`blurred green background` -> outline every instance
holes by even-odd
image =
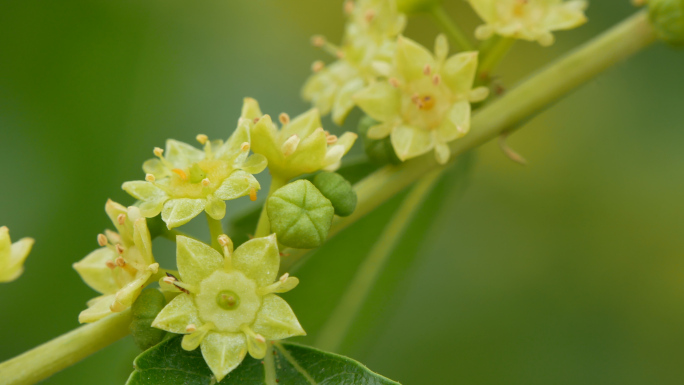
[[[423,225],[428,235],[403,246],[418,250],[417,260],[405,263],[409,274],[397,277],[401,289],[394,295],[377,291],[341,352],[360,360],[375,371],[406,384],[684,384],[684,113],[684,52],[658,44],[589,83],[528,124],[508,142],[531,162],[526,168],[507,160],[492,142],[476,152],[477,161],[464,196],[447,188],[435,219]],[[70,265],[97,247],[96,234],[111,225],[102,210],[107,197],[129,205],[133,201],[119,189],[123,181],[142,178],[141,164],[167,137],[192,142],[197,133],[224,138],[234,129],[243,96],[257,97],[266,112],[297,114],[309,107],[297,96],[312,61],[325,56],[308,45],[309,36],[319,32],[337,42],[342,31],[341,1],[299,0],[237,0],[227,1],[127,0],[0,1],[0,224],[9,226],[14,240],[30,235],[37,240],[21,280],[0,286],[0,362],[78,326],[77,315],[95,293],[82,282]],[[299,274],[303,284],[287,296],[313,341],[318,329],[377,233],[396,201],[331,242],[327,253],[318,253]],[[590,23],[574,31],[557,33],[557,44],[547,49],[521,42],[503,64],[500,81],[506,87],[635,11],[626,1],[593,1],[588,11]],[[122,384],[132,369],[132,359],[139,353],[129,337],[44,382],[48,384]],[[428,16],[411,17],[406,35],[429,45],[438,31]],[[479,22],[463,1],[446,1],[449,12],[471,32]],[[173,246],[165,240],[154,241],[157,258],[166,266],[173,261]],[[253,207],[246,198],[229,204],[234,213]]]

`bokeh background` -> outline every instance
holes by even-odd
[[[659,44],[605,73],[542,114],[509,139],[509,143],[529,160],[527,168],[507,160],[492,142],[478,150],[466,190],[446,183],[431,211],[401,249],[417,251],[417,258],[391,263],[341,351],[365,363],[370,368],[404,384],[684,384],[684,236],[684,53]],[[167,137],[192,142],[197,133],[226,138],[235,126],[243,96],[257,97],[266,112],[297,114],[309,107],[297,96],[312,61],[325,56],[308,45],[309,37],[318,32],[338,41],[342,32],[341,1],[299,0],[236,0],[226,1],[130,0],[0,1],[0,224],[9,226],[14,240],[30,235],[37,240],[21,280],[0,286],[0,362],[78,326],[77,315],[95,293],[82,282],[70,265],[97,247],[95,235],[111,225],[102,210],[107,197],[129,205],[133,200],[119,189],[122,182],[144,177],[140,166]],[[300,271],[301,287],[286,295],[310,335],[302,342],[314,342],[316,334],[397,200],[337,238]],[[590,22],[577,30],[557,34],[557,44],[547,49],[521,42],[503,64],[499,81],[507,88],[565,52],[634,12],[628,1],[593,1],[588,11]],[[129,337],[47,380],[46,384],[124,384],[138,351]],[[412,17],[405,35],[430,45],[438,30],[429,16]],[[446,1],[447,10],[471,32],[479,21],[463,1]],[[173,247],[168,241],[156,240],[156,257],[168,266],[173,260]],[[229,205],[232,215],[253,207],[245,198]],[[381,290],[385,284],[399,288],[390,294]],[[351,130],[359,114],[355,112],[346,128]],[[190,230],[202,231],[200,222]]]

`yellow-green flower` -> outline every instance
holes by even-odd
[[[123,183],[123,189],[141,202],[139,206],[144,217],[153,217],[161,213],[164,221],[169,229],[183,225],[203,211],[214,219],[219,220],[225,216],[226,206],[225,201],[248,195],[255,200],[260,186],[252,174],[260,173],[266,166],[266,159],[260,155],[248,156],[250,145],[250,134],[247,122],[242,122],[230,138],[224,144],[222,140],[209,141],[205,135],[197,135],[198,141],[205,146],[203,151],[185,143],[174,140],[167,140],[165,151],[156,147],[153,153],[158,157],[147,161],[143,164],[143,170],[147,173],[145,181],[135,181]]]
[[[279,130],[269,115],[263,115],[256,100],[247,97],[244,102],[242,113],[242,123],[251,125],[252,151],[256,154],[263,155],[268,161],[269,170],[272,175],[285,182],[294,177],[320,170],[334,170],[339,167],[341,159],[351,148],[357,137],[356,133],[347,132],[339,137],[331,135],[322,128],[319,112],[315,107],[291,120],[286,114],[281,114],[279,118],[282,126]]]
[[[551,31],[572,29],[581,25],[587,21],[584,11],[587,6],[587,2],[583,0],[573,0],[569,1],[557,0],[469,0],[470,4],[485,23],[476,29],[475,34],[478,39],[486,39],[496,34],[506,37],[535,41],[544,46],[552,45],[555,39]]]
[[[105,210],[118,232],[108,230],[103,234],[98,234],[98,242],[102,247],[92,252],[82,260],[74,264],[74,268],[88,285],[103,294],[88,301],[88,308],[80,313],[79,322],[83,323],[94,322],[114,312],[120,312],[129,308],[138,296],[146,284],[153,282],[152,275],[157,273],[160,264],[155,262],[152,252],[152,243],[146,221],[136,206],[127,208],[115,202],[109,200],[105,206]]]
[[[9,229],[5,226],[0,227],[0,228],[0,282],[9,282],[17,279],[22,274],[24,269],[23,266],[25,260],[30,252],[35,240],[31,238],[24,238],[12,244],[9,234]]]
[[[470,130],[470,103],[484,100],[489,93],[486,87],[472,88],[477,68],[477,52],[464,52],[447,58],[448,44],[444,36],[440,35],[435,42],[435,57],[426,49],[417,43],[404,37],[399,37],[394,64],[396,76],[386,81],[375,82],[356,94],[354,98],[359,107],[367,114],[381,123],[369,128],[367,135],[371,139],[382,139],[389,135],[394,149],[399,159],[403,161],[426,153],[434,149],[437,161],[441,164],[446,163],[450,156],[448,143],[465,135]]]
[[[390,64],[394,53],[396,37],[403,31],[406,20],[405,15],[398,13],[394,0],[359,0],[355,2],[347,0],[344,7],[348,18],[341,47],[334,46],[320,36],[313,37],[313,44],[323,48],[339,59],[327,67],[320,61],[313,64],[314,74],[308,79],[303,88],[302,93],[304,99],[311,102],[325,115],[332,111],[332,118],[335,123],[341,125],[354,105],[352,97],[355,93],[377,77],[389,76]]]
[[[180,275],[180,282],[170,276],[163,281],[180,287],[184,292],[174,298],[157,316],[151,326],[174,333],[183,334],[182,347],[186,350],[193,350],[200,346],[204,358],[218,382],[241,363],[247,352],[256,359],[264,358],[267,348],[267,340],[277,340],[305,334],[288,303],[274,293],[283,293],[292,289],[298,284],[299,280],[286,274],[277,280],[280,258],[275,234],[264,238],[256,238],[246,242],[233,252],[232,241],[223,234],[219,240],[224,252],[223,256],[211,247],[201,242],[182,236],[177,236],[177,262]]]

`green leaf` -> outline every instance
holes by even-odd
[[[345,357],[293,343],[277,342],[271,346],[272,351],[263,361],[254,359],[249,356],[233,371],[217,385],[275,385],[279,384],[296,385],[345,385],[349,384],[360,385],[397,385],[397,383],[372,372],[360,363]],[[181,348],[182,336],[176,336],[157,345],[138,356],[134,362],[135,369],[125,385],[212,385],[216,383],[209,368],[204,361],[200,349],[187,352]]]

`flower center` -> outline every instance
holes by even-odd
[[[435,105],[436,101],[434,97],[430,95],[421,96],[415,93],[410,100],[421,110],[428,111],[432,109]]]
[[[238,308],[240,304],[240,297],[234,292],[230,290],[225,290],[218,293],[216,297],[216,303],[222,308],[226,310],[234,310]]]

